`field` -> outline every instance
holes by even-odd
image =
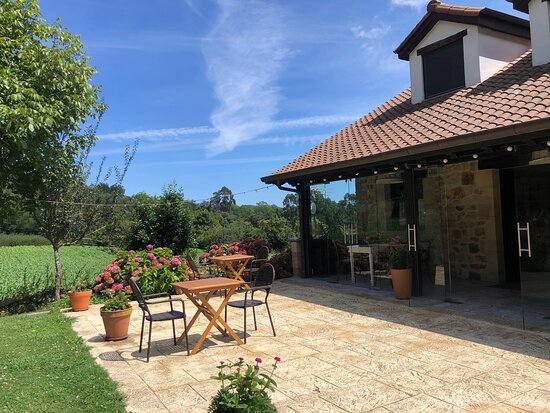
[[[13,247],[0,247],[0,307],[8,303],[14,299],[18,299],[40,295],[53,289],[54,281],[54,270],[53,251],[50,246],[17,246]],[[84,279],[92,280],[103,267],[113,259],[114,253],[99,247],[77,246],[61,247],[60,253],[64,269],[63,288],[69,288],[77,281]]]

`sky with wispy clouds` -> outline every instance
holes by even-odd
[[[426,0],[70,0],[40,0],[42,13],[49,22],[57,18],[73,33],[80,34],[98,74],[94,81],[102,86],[102,96],[109,108],[99,128],[100,139],[92,153],[92,161],[106,155],[108,164],[121,164],[125,146],[139,139],[139,149],[125,182],[127,194],[145,192],[159,194],[164,186],[174,181],[183,188],[187,199],[203,200],[225,184],[236,193],[263,186],[259,178],[276,170],[407,87],[409,83],[408,65],[392,52],[425,13]],[[279,204],[286,194],[273,188],[236,197],[239,204],[251,204],[261,201]],[[513,14],[511,5],[504,0],[456,0],[457,4],[489,7]]]

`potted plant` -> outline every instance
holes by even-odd
[[[408,252],[405,245],[401,243],[401,239],[399,235],[397,235],[390,240],[389,244],[390,248],[389,255],[390,272],[394,291],[395,298],[400,299],[409,299],[411,295],[411,286],[412,270],[409,265]]]
[[[68,292],[69,297],[72,309],[72,311],[84,311],[88,310],[92,291],[87,281],[83,280],[74,285]]]
[[[267,390],[274,391],[277,383],[272,378],[273,373],[281,359],[275,356],[271,371],[269,375],[261,372],[260,365],[262,362],[262,358],[255,358],[255,364],[247,364],[242,357],[236,363],[230,363],[220,362],[218,375],[212,378],[221,381],[222,385],[216,396],[213,397],[208,410],[209,413],[249,413],[256,412],[269,413],[276,412],[276,409],[272,402]]]
[[[111,341],[116,341],[126,339],[128,336],[128,331],[132,309],[127,295],[121,289],[112,294],[108,294],[109,296],[100,310],[103,321],[106,334],[106,340]]]

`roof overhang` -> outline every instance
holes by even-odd
[[[411,53],[439,21],[446,21],[478,26],[523,38],[530,39],[530,34],[529,21],[487,8],[480,9],[467,13],[455,13],[445,12],[447,6],[440,5],[433,7],[428,6],[428,12],[399,46],[394,51],[401,60],[408,60]]]
[[[366,174],[357,172],[376,169],[380,167],[390,169],[397,164],[408,163],[415,163],[432,159],[436,161],[453,154],[467,154],[479,153],[485,148],[525,143],[540,143],[544,146],[550,138],[550,117],[531,121],[453,137],[422,144],[415,145],[370,156],[346,161],[322,165],[310,168],[262,177],[261,180],[266,183],[280,185],[288,183],[294,186],[299,182],[307,182],[316,177],[329,177],[328,180],[339,178],[349,178]]]
[[[514,9],[525,13],[529,13],[528,7],[530,0],[506,0],[509,2],[513,3],[513,5]],[[549,1],[547,0],[540,0],[543,2]]]

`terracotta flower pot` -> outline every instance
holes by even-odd
[[[393,287],[395,298],[400,299],[409,299],[411,296],[411,287],[412,269],[391,269],[391,275]]]
[[[116,341],[125,339],[128,337],[128,333],[130,318],[132,312],[132,308],[122,310],[109,312],[102,309],[100,311],[103,321],[106,334],[106,341]]]
[[[70,299],[72,310],[76,312],[79,311],[84,311],[88,310],[89,306],[90,298],[91,298],[92,290],[86,290],[88,291],[74,292],[69,292],[68,294]]]

